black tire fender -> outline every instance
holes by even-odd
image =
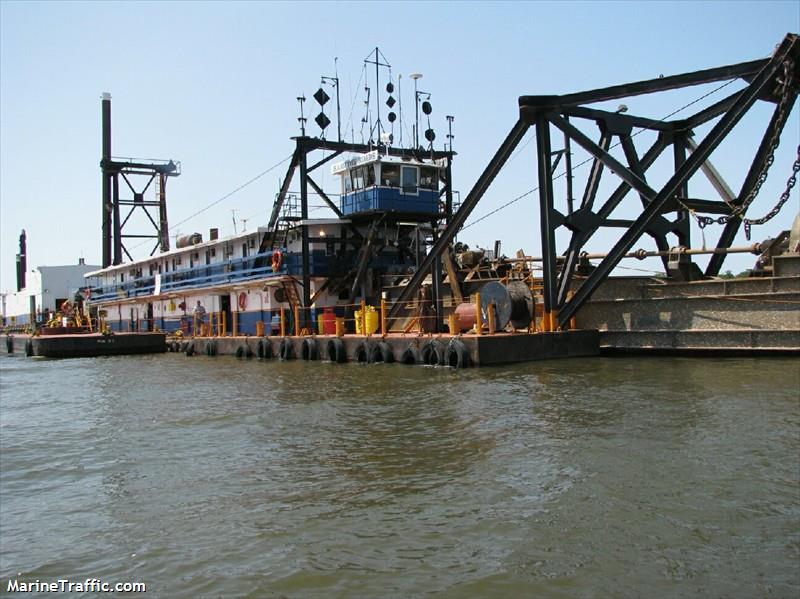
[[[335,363],[345,363],[347,359],[346,353],[346,349],[341,338],[332,338],[327,341],[326,353],[329,360]]]
[[[13,354],[14,349],[13,344],[13,337],[7,334],[6,339],[6,349],[8,354]]]
[[[445,365],[445,352],[440,343],[435,340],[431,340],[423,346],[420,354],[421,362],[428,365]]]
[[[290,360],[294,358],[294,354],[292,342],[289,338],[285,337],[280,341],[279,351],[279,355],[281,360]]]
[[[302,342],[301,351],[301,356],[303,360],[309,361],[318,360],[318,350],[316,341],[312,338],[304,338]]]
[[[388,343],[382,341],[373,346],[370,358],[370,363],[390,363],[394,362],[394,355],[392,350]]]
[[[447,364],[454,368],[468,368],[470,365],[470,357],[468,349],[461,340],[454,338],[450,342],[447,348]]]
[[[194,355],[195,347],[193,340],[192,342],[188,342],[186,346],[185,353],[186,356],[192,356]]]
[[[405,349],[401,355],[400,359],[400,363],[408,365],[415,365],[420,363],[420,357],[416,347],[413,345],[411,345]]]
[[[370,346],[367,341],[362,341],[356,348],[354,352],[354,357],[356,362],[361,363],[369,363],[371,357]]]
[[[26,357],[31,357],[34,355],[33,344],[31,339],[27,339],[25,345],[25,353]]]

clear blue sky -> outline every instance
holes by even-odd
[[[0,3],[0,290],[14,287],[14,261],[20,229],[28,230],[29,266],[75,263],[82,254],[89,263],[101,262],[100,94],[107,91],[113,95],[113,151],[116,156],[171,158],[182,161],[183,175],[169,183],[169,218],[173,226],[290,155],[297,130],[297,95],[312,96],[322,75],[333,75],[334,57],[338,57],[344,120],[351,114],[358,140],[363,90],[356,90],[364,58],[377,44],[403,80],[404,112],[411,113],[409,72],[423,72],[420,88],[432,93],[437,144],[445,142],[446,114],[455,115],[456,188],[466,194],[515,121],[518,95],[563,93],[766,57],[787,32],[800,32],[800,2],[538,2],[372,3],[16,2]],[[232,208],[249,229],[266,222],[283,166],[177,228],[183,234],[219,226],[224,234],[233,233]],[[506,254],[520,249],[540,254],[535,193],[463,232],[462,241],[487,246],[502,238]],[[478,217],[536,186],[534,146],[527,140],[473,214]],[[714,161],[736,190],[769,116],[769,108],[757,111]],[[788,126],[768,183],[754,207],[754,215],[770,208],[787,178],[800,135],[797,107]],[[652,100],[641,98],[628,103],[631,111],[661,118],[714,87]],[[798,209],[796,190],[790,208],[785,209],[775,225],[755,231],[757,240],[788,226]],[[752,265],[749,257],[734,264],[734,271]],[[608,249],[614,241],[599,239],[596,250]],[[325,188],[335,191],[333,177],[324,176]],[[697,183],[696,195],[706,197],[704,183]],[[707,99],[713,101],[735,88],[731,87]]]

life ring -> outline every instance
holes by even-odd
[[[282,263],[282,252],[279,250],[275,250],[272,255],[271,265],[274,273],[281,269]]]
[[[372,348],[372,352],[370,358],[370,363],[390,363],[394,362],[394,356],[391,347],[385,342],[380,342]]]
[[[237,300],[239,308],[243,311],[246,308],[247,304],[247,295],[245,292],[241,292],[238,296],[238,300]]]
[[[327,348],[327,356],[330,361],[336,363],[342,363],[346,362],[346,350],[343,341],[338,338],[328,339]]]
[[[470,359],[469,352],[464,343],[458,339],[452,339],[447,348],[447,363],[454,368],[467,368],[470,364]]]

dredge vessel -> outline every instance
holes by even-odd
[[[430,94],[414,89],[415,122],[409,147],[394,145],[395,81],[380,78],[388,62],[377,48],[364,62],[375,67],[374,106],[365,143],[326,139],[326,82],[338,89],[338,78],[324,78],[314,98],[321,110],[314,120],[322,131],[318,137],[307,136],[301,97],[301,132],[266,226],[220,239],[214,228],[205,242],[197,232],[170,249],[166,211],[166,180],[180,173],[180,163],[111,158],[110,95],[103,97],[103,268],[87,274],[88,302],[112,333],[162,331],[172,335],[166,348],[185,352],[370,361],[398,361],[459,366],[599,353],[603,349],[687,351],[797,351],[800,347],[800,241],[787,231],[758,245],[731,247],[738,230],[767,222],[788,200],[800,163],[800,149],[784,193],[767,217],[750,220],[746,215],[766,176],[798,92],[799,38],[789,33],[769,58],[561,96],[520,96],[518,119],[469,193],[459,202],[452,183],[452,129],[448,129],[449,148],[435,149]],[[541,255],[506,257],[496,251],[468,249],[455,237],[530,128],[536,132]],[[739,90],[684,119],[665,120],[606,110],[604,102],[733,79],[743,82]],[[710,161],[714,150],[757,102],[775,105],[740,191],[735,192]],[[724,284],[719,277],[727,253],[748,250],[760,256],[753,284]],[[608,277],[624,258],[658,257],[664,269],[661,276],[623,280]],[[574,194],[573,145],[587,153],[591,164],[580,201]],[[665,150],[672,152],[672,172],[660,188],[651,185],[646,173]],[[124,262],[126,237],[155,239],[151,257]],[[717,224],[723,229],[714,248],[692,249],[691,220],[708,232]],[[146,212],[156,232],[150,235],[125,235],[125,224],[137,209]],[[611,228],[621,232],[610,251],[592,256],[586,250],[595,235]],[[313,177],[324,166],[340,179],[339,195],[324,190]],[[702,173],[720,198],[697,198],[689,189]],[[310,218],[310,195],[321,200],[334,217]],[[648,299],[638,302],[635,318],[619,318],[620,301]],[[612,191],[601,203],[601,179],[606,172],[618,177]],[[698,253],[712,254],[704,272],[692,260]],[[633,249],[643,236],[652,239],[654,251]],[[653,144],[641,151],[635,137],[648,133]],[[380,96],[385,88],[388,127],[382,122]],[[770,313],[762,322],[751,315],[769,303]],[[569,235],[568,247],[557,248],[556,233]],[[724,341],[703,338],[722,329],[729,333]],[[554,131],[563,135],[563,148],[553,149]],[[120,199],[121,181],[129,188],[133,199]],[[156,200],[146,201],[145,194],[155,180]],[[753,336],[753,330],[776,331],[772,338]],[[663,318],[665,297],[672,301],[669,318]],[[599,131],[598,142],[586,133],[587,125]],[[144,176],[144,188],[132,185],[135,176]],[[621,145],[622,159],[611,150]],[[556,172],[562,157],[565,171]],[[147,210],[158,208],[156,219]]]

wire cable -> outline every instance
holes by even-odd
[[[247,187],[270,172],[274,170],[292,158],[292,154],[256,175],[244,183],[192,214],[177,223],[170,226],[168,232],[187,222]],[[133,250],[149,242],[150,241],[144,241],[129,248]]]

